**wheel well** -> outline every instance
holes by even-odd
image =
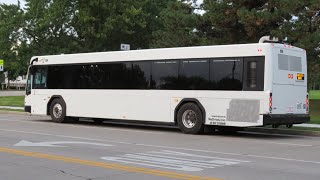
[[[64,102],[64,98],[63,100],[62,96],[58,95],[53,95],[49,101],[48,100],[47,107],[47,115],[51,115],[50,112],[50,106],[53,100],[56,99],[62,99]]]
[[[203,117],[203,122],[205,122],[206,116],[206,112],[204,108],[200,102],[196,99],[192,98],[187,98],[182,100],[181,100],[179,104],[176,107],[174,113],[174,123],[177,124],[177,116],[178,112],[181,107],[182,106],[187,103],[193,103],[197,105],[200,109],[202,113]]]

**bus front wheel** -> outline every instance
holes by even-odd
[[[177,123],[180,129],[183,133],[190,134],[198,134],[203,133],[204,130],[203,115],[199,106],[193,103],[187,103],[183,105],[182,105],[179,110],[177,116]]]
[[[66,111],[66,105],[64,101],[62,99],[58,98],[53,100],[50,106],[50,114],[53,121],[58,123],[62,123],[67,122]]]

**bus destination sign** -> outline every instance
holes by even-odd
[[[297,76],[297,80],[301,80],[299,81],[304,80],[304,74],[300,73],[298,73]]]

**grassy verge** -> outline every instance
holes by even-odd
[[[320,124],[320,100],[310,100],[310,111],[311,121],[310,123],[316,124]]]
[[[9,106],[20,107],[24,107],[24,96],[3,96],[5,97],[0,97],[0,106]]]
[[[320,100],[320,90],[313,90],[315,91],[310,91],[309,94],[310,100]]]

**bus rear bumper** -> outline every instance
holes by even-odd
[[[299,124],[306,123],[310,121],[310,115],[308,114],[267,114],[263,115],[263,124],[266,125],[286,125]]]
[[[24,109],[25,112],[27,112],[31,113],[31,106],[25,106]]]

